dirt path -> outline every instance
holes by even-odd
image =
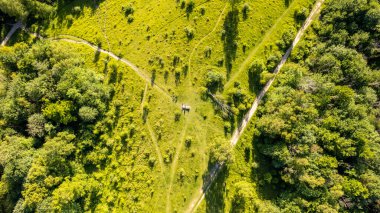
[[[12,36],[17,30],[18,29],[22,27],[23,25],[21,21],[18,21],[18,22],[14,24],[9,32],[3,40],[4,41],[2,41],[0,46],[5,46],[8,41],[9,41]]]
[[[88,46],[97,51],[108,55],[116,60],[120,61],[128,66],[138,75],[148,83],[152,83],[152,81],[150,77],[146,76],[146,74],[135,65],[133,63],[126,59],[118,56],[112,52],[103,49],[87,41],[77,37],[73,36],[65,35],[60,35],[63,36],[68,36],[72,38],[62,38],[58,37],[56,38],[52,38],[52,40],[57,40],[64,41],[72,43],[83,44]],[[157,88],[164,95],[172,100],[172,96],[162,87],[157,84],[153,83],[153,85],[152,86]]]
[[[186,121],[185,120],[185,125],[181,133],[181,136],[178,142],[176,149],[175,155],[173,159],[173,162],[171,166],[170,175],[169,186],[167,194],[166,211],[166,212],[170,213],[172,211],[171,200],[171,196],[173,185],[175,179],[175,175],[177,170],[179,158],[183,148],[185,140],[186,133],[188,126],[190,120],[194,119],[195,114],[191,113],[192,114],[189,114]],[[191,82],[191,71],[190,73],[191,67],[191,61],[194,54],[197,49],[201,43],[205,41],[211,34],[215,32],[219,24],[223,17],[223,15],[228,5],[228,3],[226,3],[218,18],[218,19],[213,28],[210,32],[200,39],[193,49],[189,57],[188,65],[189,67],[188,75],[189,83]],[[191,86],[187,88],[191,89]],[[192,91],[188,91],[186,92],[190,92]]]
[[[146,126],[148,130],[153,145],[156,153],[161,171],[162,175],[163,174],[165,169],[161,152],[158,145],[157,139],[151,126],[149,122],[149,119],[147,119],[146,122]],[[146,99],[146,95],[148,90],[148,84],[147,82],[144,91],[143,96],[140,108],[142,114],[143,112],[143,107]],[[165,179],[164,177],[163,179]]]
[[[188,126],[188,121],[186,121],[185,125],[181,133],[180,139],[178,140],[178,144],[175,151],[175,155],[171,166],[170,175],[170,179],[168,191],[167,195],[166,212],[169,213],[171,212],[171,200],[170,200],[173,184],[178,164],[179,156],[182,150],[185,140],[186,133]],[[189,120],[190,120],[190,118],[186,118]]]
[[[235,82],[236,77],[243,71],[247,69],[247,67],[251,61],[253,57],[257,52],[260,47],[264,44],[266,40],[273,32],[273,30],[277,28],[277,26],[281,21],[284,17],[289,11],[291,7],[291,5],[289,5],[289,6],[275,22],[272,26],[265,34],[257,45],[255,45],[254,49],[252,49],[244,61],[240,65],[238,71],[234,73],[225,85],[225,89],[229,87],[231,83]],[[293,2],[290,3],[293,4]]]
[[[248,113],[244,117],[244,118],[238,128],[234,132],[232,137],[230,141],[232,146],[235,146],[243,133],[246,127],[250,120],[253,116],[256,111],[258,106],[265,95],[275,80],[276,75],[275,77],[268,81],[264,88],[261,91],[253,103],[251,108]],[[305,31],[311,24],[315,15],[318,14],[324,1],[325,0],[318,0],[314,7],[309,16],[302,27],[298,32],[292,44],[288,49],[282,58],[282,59],[276,68],[273,74],[277,75],[287,60],[291,53],[294,48],[298,43]],[[199,194],[191,203],[186,212],[194,212],[203,200],[205,195],[223,166],[223,165],[216,164],[210,171],[210,181],[204,185],[206,185],[204,190],[200,189]]]
[[[213,33],[214,33],[223,17],[223,15],[225,11],[228,6],[229,3],[227,2],[224,7],[213,29],[206,35],[201,39],[199,41],[192,50],[192,51],[189,57],[188,64],[188,68],[189,82],[191,82],[191,61],[193,56],[195,52],[201,44],[202,43]]]
[[[314,16],[315,14],[319,13],[319,12],[324,1],[325,0],[319,0],[315,5],[309,16],[302,27],[298,32],[292,44],[288,49],[285,54],[282,58],[280,62],[277,66],[273,73],[276,75],[273,78],[269,80],[256,98],[251,107],[249,111],[244,117],[244,118],[239,126],[235,131],[231,139],[231,143],[234,147],[235,146],[246,127],[256,111],[258,106],[265,95],[271,86],[274,81],[276,76],[279,72],[287,60],[295,46],[297,45],[305,31],[311,24]]]
[[[165,169],[165,168],[162,155],[160,149],[158,145],[157,139],[153,131],[149,122],[147,119],[146,124],[148,130],[153,144],[158,158],[160,169],[161,167],[161,173],[164,173]],[[164,177],[163,179],[165,179]]]

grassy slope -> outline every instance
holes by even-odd
[[[165,211],[168,204],[170,211],[182,208],[191,194],[191,190],[202,183],[201,175],[205,169],[207,158],[205,154],[206,141],[221,133],[221,128],[207,127],[208,123],[216,124],[221,122],[213,113],[212,107],[205,103],[197,105],[194,109],[197,113],[182,115],[179,122],[175,122],[173,112],[179,111],[179,106],[167,99],[161,97],[161,94],[145,84],[144,80],[140,79],[134,72],[123,64],[112,59],[107,64],[116,64],[119,78],[115,84],[116,92],[111,105],[121,104],[120,112],[116,114],[113,106],[107,116],[113,121],[113,131],[102,136],[102,140],[110,146],[113,150],[109,157],[111,163],[103,170],[93,173],[104,185],[101,202],[97,208],[101,211],[108,211],[111,202],[118,211],[133,209],[140,211],[152,211],[152,204],[156,205],[154,211],[161,212]],[[59,44],[65,46],[69,52],[79,52],[86,61],[86,65],[100,73],[106,73],[104,63],[107,59],[106,55],[101,54],[98,61],[94,62],[94,51],[87,46],[60,41]],[[136,128],[136,134],[124,144],[119,137],[130,130],[132,125]],[[148,103],[150,110],[147,121],[143,123],[141,108],[144,104],[143,101]],[[181,181],[176,170],[180,168],[184,169],[186,176]],[[184,142],[187,137],[192,137],[192,144],[190,148],[184,147]],[[148,161],[155,158],[155,165],[153,169],[149,168]],[[172,163],[177,155],[178,161],[174,167]],[[198,113],[208,117],[205,124],[204,119]],[[186,129],[186,122],[190,124]],[[166,203],[168,196],[170,203]],[[168,190],[171,185],[171,194]],[[156,142],[158,150],[154,147]],[[164,159],[161,164],[160,158]],[[132,118],[133,122],[128,121]],[[137,198],[138,202],[134,202]]]
[[[100,3],[98,9],[93,9],[91,4],[79,0],[59,10],[57,17],[52,21],[46,31],[49,36],[68,34],[82,38],[92,42],[101,41],[102,47],[122,56],[142,68],[150,75],[155,66],[149,65],[149,59],[159,56],[165,61],[165,67],[157,69],[156,81],[178,97],[178,102],[174,103],[149,86],[145,92],[146,83],[123,64],[114,61],[118,68],[118,73],[124,73],[116,84],[116,93],[114,99],[122,103],[121,111],[115,115],[115,110],[111,110],[109,117],[116,120],[113,131],[103,138],[115,148],[110,157],[114,163],[96,174],[105,185],[101,203],[97,208],[106,210],[111,202],[115,209],[135,208],[140,211],[180,211],[186,207],[191,196],[202,183],[201,176],[207,165],[206,145],[214,136],[223,134],[223,123],[219,117],[214,114],[211,104],[201,100],[197,89],[202,83],[201,79],[208,69],[214,69],[226,75],[226,68],[217,66],[218,60],[226,58],[221,37],[227,14],[231,9],[230,5],[222,14],[226,1],[217,0],[211,1],[195,1],[195,10],[188,16],[176,1],[160,0],[150,1],[146,0],[132,1],[135,9],[134,20],[130,25],[122,13],[121,6],[130,4],[120,0],[108,0]],[[232,67],[231,75],[246,85],[248,84],[243,71],[239,73],[239,66],[256,47],[258,55],[262,56],[266,45],[277,40],[286,29],[284,23],[293,24],[292,20],[294,8],[307,4],[313,0],[294,0],[288,11],[283,0],[252,0],[248,2],[251,8],[248,19],[243,20],[241,11],[239,15],[236,57]],[[187,78],[181,72],[181,83],[175,84],[174,68],[171,64],[175,54],[181,58],[179,69],[188,63],[190,53],[198,43],[191,64],[191,78]],[[101,72],[104,70],[103,55],[97,63],[93,63],[94,51],[86,46],[59,42],[86,55],[87,63]],[[136,131],[131,148],[120,141],[120,134],[131,128],[135,125]],[[190,104],[193,111],[187,116],[182,115],[179,122],[174,122],[174,112],[179,111],[179,106],[182,102]],[[84,5],[82,14],[75,18],[69,27],[68,16],[75,5]],[[142,98],[148,105],[150,110],[146,124],[142,120]],[[184,27],[192,27],[196,36],[190,41],[186,38]],[[211,58],[205,58],[203,52],[206,47],[212,47]],[[184,140],[189,137],[193,139],[192,145],[188,150],[184,145]],[[148,160],[153,157],[156,161],[153,171],[148,167]],[[178,172],[181,167],[186,173],[184,180],[180,180]],[[240,12],[244,2],[235,6]],[[241,50],[244,43],[248,47],[245,53]],[[169,78],[165,81],[164,72],[169,72]],[[170,154],[172,159],[169,163],[164,163]],[[201,8],[205,8],[205,16],[200,14]],[[266,34],[276,22],[278,22],[268,35]],[[133,123],[128,122],[129,117],[133,117]],[[209,34],[215,26],[215,31]],[[217,22],[220,16],[222,21]]]

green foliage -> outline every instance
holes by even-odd
[[[65,52],[60,47],[47,42],[40,42],[29,47],[25,44],[18,44],[11,48],[0,49],[1,68],[5,70],[2,74],[2,83],[7,85],[1,93],[0,121],[1,119],[0,138],[1,156],[0,162],[1,186],[2,191],[0,205],[2,209],[12,209],[15,205],[15,211],[38,211],[50,212],[55,209],[61,211],[70,211],[77,208],[79,212],[84,208],[83,203],[76,203],[77,197],[66,197],[71,201],[58,202],[52,206],[52,192],[69,178],[78,173],[83,173],[83,165],[74,163],[76,159],[81,160],[84,149],[91,150],[92,129],[87,127],[85,123],[94,122],[106,112],[106,104],[109,100],[108,87],[102,84],[102,79],[91,70],[82,68],[83,62]],[[76,134],[83,140],[77,142]],[[74,146],[74,141],[78,143],[78,147]]]
[[[57,123],[58,124],[62,124],[66,125],[71,122],[76,121],[76,117],[72,115],[72,114],[74,110],[74,106],[72,102],[70,101],[58,101],[60,102],[48,104],[43,110],[43,115],[49,119]]]
[[[374,184],[379,180],[378,163],[373,157],[380,154],[380,140],[379,129],[374,123],[379,112],[375,106],[379,96],[377,83],[378,80],[374,78],[378,65],[369,59],[373,54],[364,49],[362,45],[372,43],[376,32],[367,28],[363,21],[371,9],[378,8],[378,3],[368,4],[364,1],[341,0],[343,1],[329,1],[322,13],[320,23],[322,28],[317,27],[307,35],[307,44],[298,48],[308,47],[311,51],[304,51],[304,63],[293,57],[298,64],[289,63],[285,65],[277,79],[276,88],[270,92],[263,107],[259,112],[254,135],[254,141],[257,145],[258,151],[270,161],[270,173],[261,174],[259,179],[265,179],[268,185],[280,177],[280,185],[275,186],[280,192],[277,203],[286,212],[294,212],[313,211],[317,212],[358,211],[378,211],[378,192]],[[273,62],[279,59],[273,57],[267,64],[269,71]],[[358,25],[353,29],[353,23]]]
[[[242,10],[243,18],[246,19],[248,18],[248,14],[251,9],[248,3],[245,3],[243,6]]]
[[[223,138],[219,137],[217,138],[215,138],[209,146],[210,158],[210,163],[214,164],[215,163],[229,163],[233,162],[233,158],[234,159],[232,146],[229,142],[229,141]]]
[[[45,2],[43,2],[36,0],[26,0],[28,1],[20,0],[11,1],[5,0],[0,0],[0,10],[9,15],[10,16],[15,17],[24,21],[26,21],[27,17],[30,16],[40,18],[45,18],[50,15],[49,14],[53,12],[53,6]],[[51,3],[51,0],[47,2]]]
[[[190,40],[194,38],[194,35],[195,31],[192,27],[188,26],[187,28],[186,26],[184,30],[187,38],[189,40]]]
[[[213,93],[217,92],[215,91],[220,91],[223,89],[223,85],[224,79],[223,75],[217,72],[213,71],[209,71],[206,76],[206,80],[205,84],[209,91]]]
[[[84,106],[79,109],[79,115],[82,120],[86,122],[91,122],[95,120],[99,113],[97,109],[89,107]]]
[[[39,137],[43,137],[45,133],[45,125],[46,121],[43,114],[33,114],[28,118],[27,129],[29,134],[34,137],[38,136]]]
[[[135,10],[134,9],[132,5],[131,4],[127,6],[123,6],[122,9],[125,15],[125,16],[129,17],[128,16],[133,14]]]
[[[254,207],[253,200],[258,197],[255,193],[255,190],[250,183],[243,181],[241,181],[236,183],[233,187],[235,191],[234,196],[232,202],[232,207],[234,212],[248,212],[253,211]]]

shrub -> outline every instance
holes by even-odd
[[[128,23],[132,23],[134,21],[134,17],[133,18],[132,16],[128,17],[128,21],[127,19]]]
[[[220,73],[213,71],[209,71],[206,75],[206,86],[211,92],[215,93],[217,90],[221,90],[223,88],[223,84],[224,78]]]
[[[131,5],[124,6],[122,7],[122,11],[123,11],[125,16],[128,17],[128,16],[133,14],[135,10],[134,9],[132,5],[130,4]]]
[[[189,0],[187,3],[186,8],[186,13],[189,14],[192,12],[195,6],[195,4],[193,0]]]
[[[297,21],[300,22],[304,21],[308,17],[309,13],[308,9],[304,7],[300,8],[297,8],[295,12],[294,11],[294,16]]]
[[[231,123],[229,122],[224,122],[224,128],[225,134],[231,133]]]
[[[175,121],[178,122],[180,120],[181,114],[180,112],[176,112],[175,115]]]
[[[278,52],[274,54],[269,57],[267,61],[267,70],[271,72],[273,72],[276,67],[280,61],[282,57],[281,55],[282,54]]]
[[[178,172],[179,176],[179,180],[183,181],[184,177],[185,179],[186,174],[185,170],[182,168],[180,168]]]
[[[192,138],[191,137],[187,137],[185,141],[185,144],[187,148],[190,148],[192,143]]]
[[[186,26],[184,30],[186,34],[186,37],[190,40],[194,38],[194,29],[193,28],[188,26],[187,28]]]
[[[175,55],[173,59],[173,66],[177,66],[179,64],[180,60],[181,60],[179,56]]]
[[[150,156],[149,161],[148,163],[151,168],[153,168],[156,162],[156,158],[152,157],[151,158]]]
[[[212,49],[211,47],[207,46],[204,51],[204,54],[206,58],[210,58],[211,57]]]
[[[181,2],[181,9],[184,9],[186,6],[186,2],[187,1],[183,0]]]
[[[248,13],[250,10],[251,9],[248,3],[245,3],[243,6],[242,10],[243,18],[246,19],[248,18]]]
[[[200,8],[200,13],[202,16],[205,15],[206,9],[203,7]]]
[[[65,101],[57,101],[59,102],[49,104],[42,110],[45,117],[56,122],[56,123],[61,124],[67,125],[69,123],[77,120],[78,119],[71,114],[74,110],[74,106],[72,102],[64,100]]]
[[[233,161],[233,150],[232,146],[228,140],[224,139],[225,138],[218,137],[213,140],[209,148],[210,156],[210,162],[213,163],[223,163],[221,162],[229,163]]]

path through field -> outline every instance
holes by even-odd
[[[267,42],[266,41],[277,27],[281,21],[289,12],[291,8],[291,5],[288,6],[288,7],[282,14],[275,22],[269,30],[268,29],[262,38],[261,36],[261,40],[258,43],[249,53],[245,60],[240,64],[239,68],[231,77],[227,82],[225,85],[225,88],[228,88],[235,80],[239,74],[243,71],[247,70],[247,67],[261,46],[265,44]],[[291,4],[293,3],[292,1]]]
[[[112,52],[103,49],[85,40],[74,36],[70,36],[71,38],[62,38],[58,37],[56,38],[52,38],[52,40],[57,40],[69,42],[74,43],[82,44],[86,45],[99,52],[106,54],[115,59],[119,61],[120,61],[128,66],[138,75],[147,82],[152,84],[153,87],[157,87],[159,91],[167,97],[171,99],[172,99],[172,96],[161,86],[155,83],[152,83],[152,81],[150,77],[146,76],[146,74],[135,65],[133,63],[126,59],[118,56]],[[62,35],[64,36],[68,36],[70,35]]]
[[[267,83],[256,98],[251,107],[249,111],[244,117],[244,118],[239,126],[235,131],[230,141],[232,146],[235,146],[243,133],[247,125],[253,116],[256,111],[258,106],[265,95],[271,86],[274,81],[276,76],[267,82]],[[296,46],[307,28],[310,26],[315,15],[318,14],[324,1],[325,0],[318,0],[311,12],[309,16],[302,27],[298,32],[292,44],[289,48],[276,68],[273,74],[277,75],[287,60],[295,46]],[[224,165],[217,164],[210,171],[210,175],[209,182],[205,184],[200,190],[200,194],[190,204],[186,212],[194,212],[203,200],[205,195],[223,166]]]
[[[196,50],[197,50],[201,43],[202,43],[213,33],[214,33],[217,28],[219,24],[222,19],[223,15],[225,11],[228,6],[229,3],[227,2],[224,7],[221,13],[220,14],[218,19],[213,29],[209,33],[199,40],[199,41],[192,50],[190,55],[189,57],[188,64],[188,68],[189,82],[191,82],[191,61],[194,54]]]

